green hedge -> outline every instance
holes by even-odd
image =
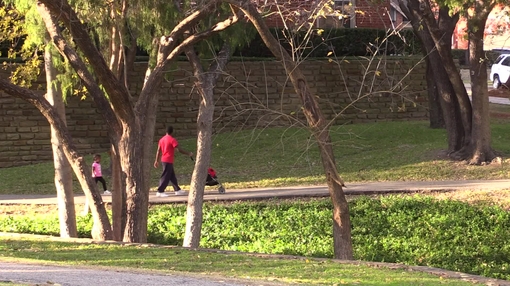
[[[468,50],[462,49],[453,49],[452,52],[454,60],[458,60],[459,64],[459,65],[464,66],[469,65],[468,58]],[[487,61],[487,65],[488,67],[492,66],[497,58],[501,53],[502,52],[495,51],[489,50],[491,51],[485,51],[485,56]]]
[[[372,56],[376,50],[378,54],[421,54],[421,49],[420,44],[411,30],[402,30],[399,35],[392,35],[385,41],[388,35],[386,30],[357,28],[355,29],[341,29],[315,30],[311,38],[306,47],[299,51],[299,54],[303,53],[303,57],[326,57],[330,51],[337,56]],[[248,45],[241,49],[236,50],[233,56],[258,57],[274,57],[264,44],[258,33],[253,40]],[[284,35],[283,31],[278,29],[273,29],[272,32],[289,53],[292,53],[290,42]],[[294,41],[296,43],[302,43],[303,34],[296,34]]]

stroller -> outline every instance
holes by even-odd
[[[224,194],[226,191],[222,184],[219,181],[217,177],[216,172],[213,168],[209,167],[208,170],[208,174],[206,180],[206,185],[209,186],[214,186],[219,185],[218,187],[218,191],[220,194]],[[194,158],[190,157],[193,162],[195,162]]]
[[[208,173],[206,181],[206,185],[208,186],[212,186],[219,185],[218,190],[218,191],[220,194],[224,194],[225,193],[225,189],[221,183],[217,178],[217,177],[216,173],[214,169],[209,167],[208,169]]]

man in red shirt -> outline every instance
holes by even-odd
[[[168,126],[167,130],[167,134],[160,139],[158,145],[154,167],[157,168],[158,166],[158,160],[161,153],[161,161],[163,169],[162,174],[160,178],[157,195],[159,197],[166,197],[170,196],[164,192],[170,181],[172,184],[176,195],[187,195],[187,192],[183,191],[179,186],[177,180],[174,170],[173,164],[174,160],[174,152],[176,148],[180,153],[193,157],[193,153],[186,151],[178,147],[178,142],[175,138],[171,136],[173,132],[173,126]]]

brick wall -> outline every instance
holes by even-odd
[[[307,77],[310,88],[317,95],[325,116],[336,123],[356,123],[395,120],[424,120],[428,118],[425,73],[424,64],[418,64],[419,58],[390,58],[386,61],[372,63],[379,65],[379,69],[367,68],[368,64],[367,60],[351,59],[343,61],[340,66],[334,62],[322,61],[311,61],[303,63],[302,69]],[[259,127],[268,125],[287,126],[296,120],[305,120],[301,111],[301,104],[280,63],[273,61],[259,61],[257,62],[231,62],[218,82],[215,92],[215,117],[214,126],[215,132],[222,132],[245,128]],[[0,167],[16,166],[51,160],[50,129],[44,117],[33,107],[29,104],[0,92]],[[164,134],[167,125],[174,125],[180,137],[192,137],[196,135],[196,117],[199,98],[193,86],[193,77],[188,62],[180,62],[171,67],[161,87],[155,139]],[[67,99],[66,111],[68,127],[80,152],[84,154],[107,151],[109,145],[106,130],[101,116],[90,99],[81,100],[73,97]],[[132,93],[135,97],[141,86],[146,63],[137,63],[130,80]],[[412,73],[402,81],[403,76],[412,68]]]
[[[274,1],[258,0],[255,2],[261,7],[268,11],[269,16],[265,18],[266,24],[270,27],[284,27],[283,19],[287,20],[285,24],[291,27],[297,23],[302,23],[306,18],[307,13],[302,12],[311,10],[309,9],[313,6],[311,1],[301,0],[279,1],[277,6]],[[387,29],[392,27],[392,22],[389,13],[391,9],[390,0],[373,1],[369,0],[351,0],[354,11],[354,24],[351,28],[364,28]],[[326,19],[319,19],[319,26],[323,27],[334,27],[339,28],[345,26],[343,25],[329,23],[333,20],[329,17]],[[403,20],[400,14],[400,19],[396,23],[398,26]],[[339,17],[332,17],[337,20]]]
[[[392,27],[391,20],[389,13],[390,9],[391,9],[390,2],[386,0],[382,1],[356,0],[356,11],[362,11],[362,13],[356,13],[356,27],[361,28],[368,28],[387,29]]]

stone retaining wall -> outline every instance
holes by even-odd
[[[306,61],[301,66],[312,92],[317,95],[325,116],[336,124],[369,122],[395,120],[424,120],[428,118],[427,97],[424,64],[419,62],[419,58],[395,58],[372,62],[361,59],[344,60],[339,64],[333,61]],[[219,80],[215,92],[215,102],[216,108],[214,126],[215,132],[220,132],[271,125],[287,126],[305,120],[301,110],[301,103],[285,73],[280,63],[275,61],[257,61],[255,62],[231,62]],[[16,166],[51,160],[50,127],[42,115],[28,103],[0,92],[0,167]],[[167,125],[174,125],[180,138],[196,136],[196,118],[199,98],[194,87],[194,76],[187,62],[179,62],[170,68],[160,89],[160,101],[157,117],[156,136],[163,135]],[[106,151],[109,145],[106,130],[101,116],[90,99],[81,100],[75,97],[67,98],[67,123],[77,146],[83,154]],[[131,77],[130,86],[132,94],[135,98],[142,86],[146,63],[137,63]],[[45,87],[42,81],[35,85]],[[0,75],[6,77],[6,72]]]

